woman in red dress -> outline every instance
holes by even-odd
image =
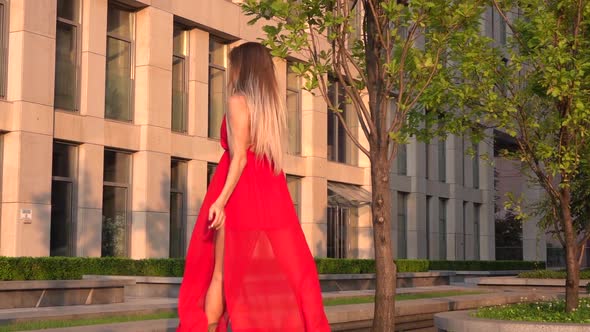
[[[228,112],[221,125],[221,144],[225,150],[205,196],[188,249],[183,280],[180,289],[178,310],[180,322],[176,332],[226,332],[229,322],[232,332],[324,332],[330,331],[323,307],[317,271],[294,208],[282,169],[286,117],[277,84],[272,56],[262,44],[249,42],[233,49],[230,54],[229,89]]]

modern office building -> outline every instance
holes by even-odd
[[[261,25],[249,26],[237,3],[225,0],[0,0],[0,108],[1,178],[0,256],[122,256],[134,258],[183,256],[210,177],[223,151],[219,144],[219,128],[224,111],[226,93],[227,52],[242,41],[254,41],[262,36]],[[470,154],[493,155],[493,143],[485,141],[475,145],[460,137],[452,136],[427,144],[414,141],[401,149],[392,171],[391,188],[394,192],[392,232],[395,256],[402,258],[463,259],[494,259],[494,166]],[[286,163],[287,181],[308,242],[314,256],[371,258],[373,240],[370,213],[370,172],[368,159],[355,148],[334,116],[328,112],[323,98],[304,91],[300,79],[290,71],[288,61],[276,59],[277,73],[288,109],[289,151]],[[335,103],[343,103],[341,89],[333,84],[330,95]],[[348,122],[358,135],[362,135],[350,112],[344,111]]]

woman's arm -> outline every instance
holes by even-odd
[[[247,163],[247,153],[250,143],[250,119],[245,97],[241,96],[232,96],[229,100],[229,109],[226,120],[231,129],[231,135],[229,136],[230,156],[230,163],[228,173],[225,184],[219,196],[209,209],[209,220],[212,220],[210,228],[218,229],[222,227],[225,221],[225,214],[223,210],[237,183]]]

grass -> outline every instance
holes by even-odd
[[[43,329],[58,328],[82,326],[102,324],[119,323],[137,321],[161,319],[176,318],[177,314],[173,312],[161,312],[163,313],[124,315],[119,315],[97,318],[66,320],[51,320],[39,321],[23,322],[0,326],[0,332],[4,332],[21,331]]]
[[[478,310],[473,316],[480,318],[517,321],[540,322],[565,323],[571,323],[590,324],[590,298],[581,298],[578,309],[570,313],[565,313],[565,301],[561,300],[544,302],[526,303],[522,303],[484,308]]]
[[[444,292],[428,292],[422,293],[404,294],[400,294],[395,297],[397,301],[434,298],[465,295],[481,294],[486,292],[476,291],[446,291]],[[325,299],[323,304],[326,306],[331,306],[342,305],[355,304],[374,303],[374,296],[358,296],[356,297],[345,297]]]
[[[173,312],[162,312],[164,313],[127,315],[118,315],[98,318],[86,319],[64,320],[52,320],[15,323],[8,325],[0,326],[0,332],[8,332],[56,328],[71,327],[92,325],[118,323],[160,319],[167,319],[178,318],[177,313]],[[420,299],[454,296],[463,295],[480,294],[485,292],[471,291],[447,291],[443,292],[437,292],[406,294],[401,294],[396,297],[397,301]],[[324,306],[330,306],[350,304],[357,304],[370,303],[374,302],[374,296],[361,296],[359,297],[347,297],[328,299],[324,301]]]

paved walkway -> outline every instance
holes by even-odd
[[[141,298],[127,297],[124,303],[100,305],[89,305],[54,307],[11,309],[0,310],[0,324],[37,320],[94,318],[119,314],[127,315],[136,314],[145,314],[163,312],[176,312],[177,298]],[[508,302],[517,302],[523,297],[533,298],[536,294],[529,292],[497,292],[473,295],[464,295],[459,298],[451,296],[443,298],[401,301],[397,303],[397,315],[412,315],[445,311],[468,309],[483,305],[490,305]],[[178,323],[178,319],[162,319],[145,321],[43,330],[38,331],[65,332],[113,332],[117,331],[126,332],[130,331],[145,332],[163,332],[174,331]],[[352,305],[328,306],[326,312],[331,324],[342,324],[347,322],[372,320],[373,304],[354,304]],[[432,292],[463,291],[474,291],[474,287],[446,286],[403,288],[397,289],[400,294]],[[348,297],[373,295],[375,291],[343,291],[322,294],[326,298]],[[344,331],[335,328],[334,331]]]

